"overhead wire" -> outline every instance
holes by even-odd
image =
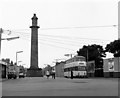
[[[38,41],[38,43],[43,45],[48,45],[54,47],[70,50],[74,51],[74,49],[71,48],[67,48],[64,46],[63,48],[61,45],[58,46],[58,45],[56,45],[54,44],[55,42],[51,42],[51,41],[43,40],[44,39],[40,40],[40,42]],[[25,36],[24,38],[21,39],[25,39],[25,40],[32,41],[26,38]],[[63,43],[56,42],[57,43],[59,44],[67,45]],[[80,48],[80,46],[82,47],[83,45],[79,45],[79,48]],[[41,41],[43,41],[41,42]],[[51,44],[51,43],[53,43]],[[72,46],[73,46],[73,45]],[[74,45],[75,46],[75,45]]]
[[[73,37],[67,36],[62,36],[52,35],[48,35],[40,34],[38,35],[43,36],[53,38],[57,38],[61,39],[59,38],[64,39],[68,39],[72,40],[70,39],[75,40],[88,40],[101,41],[111,41],[109,40],[96,39],[86,38],[75,37],[71,36]]]
[[[47,41],[45,42],[44,40],[41,40],[40,42],[38,41],[38,43],[45,44],[50,46],[53,46],[53,47],[63,48],[63,49],[74,50],[70,48],[62,47],[61,46],[53,45],[53,44],[48,44],[48,42],[50,42],[50,41]],[[28,36],[26,37],[26,36],[22,36],[22,38],[20,39],[27,40],[27,41],[32,41],[27,38]],[[62,44],[66,45],[63,42]],[[41,42],[41,41],[44,41],[44,42]],[[47,43],[46,42],[47,42]]]
[[[43,36],[48,38],[49,37],[50,42],[52,40],[53,43],[53,40],[57,40],[57,42],[55,43],[59,43],[64,44],[62,42],[58,42],[58,40],[61,41],[59,40],[64,39],[66,43],[66,39],[69,40],[68,39],[72,39],[72,41],[70,40],[68,41],[70,42],[75,44],[76,43],[77,43],[77,42],[72,42],[73,41],[74,38],[76,40],[74,41],[78,40],[76,41],[81,40],[88,40],[101,41],[102,43],[102,45],[105,41],[109,41],[108,40],[94,39],[86,38],[72,37],[68,36],[70,37],[66,36],[59,36],[55,35],[57,36],[53,35],[49,35],[39,34],[37,35],[41,36],[38,38],[42,39],[40,37],[44,37]],[[93,26],[79,27],[68,27],[66,28],[90,28],[103,27],[115,27],[118,25],[105,25],[103,26]],[[22,36],[23,37],[30,37],[31,35],[31,34],[24,32],[15,32],[14,30],[14,33],[16,33]],[[64,29],[67,27],[65,27],[64,28],[60,28],[60,29]],[[22,29],[25,30],[29,30],[27,29]],[[78,42],[79,43],[80,45],[80,42]],[[49,29],[48,27],[47,29]],[[54,29],[56,29],[55,27]],[[50,29],[51,29],[51,28],[50,27]],[[53,29],[53,28],[52,27],[52,29]],[[58,29],[58,28],[57,27],[57,29]],[[13,32],[13,31],[12,30],[12,32]],[[45,39],[46,39],[46,38],[45,37]],[[51,38],[51,39],[50,40],[50,38]],[[59,39],[57,39],[57,38],[58,38]],[[104,41],[104,42],[103,43],[103,41]],[[82,44],[83,44],[83,43],[82,42]]]
[[[54,43],[65,45],[75,46],[79,46],[81,45],[77,45],[70,43],[65,43],[57,41],[50,40],[46,39],[38,39],[41,40]]]
[[[76,27],[60,27],[56,28],[58,27],[54,28],[41,28],[41,30],[49,30],[62,29],[73,29],[86,28],[92,28],[105,27],[117,27],[117,25],[104,25],[102,26],[88,26]]]
[[[63,29],[73,29],[86,28],[97,28],[110,27],[117,27],[119,25],[102,25],[100,26],[81,26],[69,27],[61,27],[49,28],[41,28],[41,30],[50,30]]]
[[[75,51],[74,49],[63,47],[51,44],[47,42],[48,43],[44,42],[46,41],[42,42],[41,41],[44,41],[42,40],[39,42],[38,40],[39,45],[40,44],[47,45],[54,47],[65,49]],[[32,41],[26,38],[21,38],[24,40],[30,41]]]
[[[80,41],[78,43],[77,40],[68,40],[68,39],[66,39],[67,36],[65,37],[65,39],[64,39],[64,43],[66,43],[68,45],[68,44],[71,44],[72,45],[71,43],[73,43],[74,44],[74,46],[78,46],[78,44],[80,45],[80,44],[87,44],[91,42],[85,43],[85,42],[84,43],[83,42],[82,43]],[[49,40],[49,43],[52,40],[53,43],[53,39],[55,41],[58,41],[54,43],[57,43],[57,42],[59,43],[61,43],[61,41],[63,41],[62,39],[57,39],[55,35],[54,37],[52,36],[52,38],[50,37],[50,38],[43,38]],[[27,37],[27,38],[30,37],[32,35],[27,33],[27,35],[26,34],[22,32],[22,33],[21,32],[13,32],[18,34],[21,34],[19,36],[22,35],[22,37]],[[104,42],[103,41],[101,43],[95,41],[95,43],[98,43],[103,45],[106,45],[106,44],[103,44]],[[39,41],[41,39],[41,37],[39,37]],[[49,36],[46,36],[46,37],[49,37]],[[60,42],[58,42],[59,40]],[[61,38],[61,36],[60,37]],[[63,36],[64,37],[64,36]],[[69,38],[69,37],[68,38]],[[67,42],[67,43],[66,42]],[[77,44],[77,45],[76,44]]]
[[[40,36],[44,36],[53,38],[57,38],[61,39],[59,38],[64,39],[69,39],[82,40],[90,40],[101,41],[105,41],[103,42],[107,41],[111,41],[109,40],[96,39],[86,38],[76,37],[64,36],[54,35],[50,35],[46,34],[48,35],[42,34],[37,34]],[[13,32],[16,33],[24,35],[28,35],[29,37],[30,34],[23,32]]]
[[[44,40],[50,42],[52,42],[62,44],[71,45],[76,46],[80,46],[82,44],[87,44],[91,42],[85,42],[87,43],[83,42],[78,41],[80,42],[68,40],[64,39],[64,40],[54,38],[46,38],[46,37],[42,39]],[[27,38],[31,36],[25,35],[21,36],[23,37],[27,37]],[[40,41],[42,38],[40,37],[39,38]],[[23,34],[24,34],[24,33],[23,32]],[[64,44],[63,42],[64,41]]]
[[[40,30],[48,30],[61,29],[70,29],[75,28],[73,29],[84,28],[97,28],[110,27],[118,27],[119,24],[115,24],[113,25],[104,25],[90,26],[77,26],[71,27],[73,26],[69,27],[61,27],[47,28],[40,28]],[[22,31],[29,30],[31,29],[14,29],[11,31]]]
[[[55,40],[55,39],[45,39],[46,38],[42,39],[41,37],[39,40],[44,40],[49,42],[53,42],[54,43],[64,44],[64,45],[71,45],[71,46],[80,46],[84,44],[84,45],[87,45],[90,44],[90,42],[79,42],[79,43],[75,43],[75,42],[69,42],[64,40],[63,41],[60,41],[60,40]],[[101,44],[103,44],[102,42]],[[92,44],[92,43],[91,43]],[[99,44],[100,44],[100,43]]]
[[[76,45],[68,43],[64,43],[56,41],[54,41],[43,39],[41,39],[37,40],[41,42],[42,41],[49,43],[55,44],[55,43],[64,45],[75,46],[82,46],[79,44],[80,45]],[[27,39],[26,37],[22,37],[22,38]],[[29,39],[29,41],[30,41],[30,40]]]
[[[38,42],[44,44],[51,46],[60,48],[69,50],[76,51],[74,49],[63,47],[51,44],[50,44],[43,42]]]

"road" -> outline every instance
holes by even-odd
[[[58,78],[54,79],[50,78],[51,79],[46,79],[46,77],[31,77],[33,78],[25,77],[27,78],[23,78],[14,80],[8,80],[3,82],[2,85],[2,96],[118,96],[118,79],[106,79],[102,78],[92,79],[86,78],[88,79],[74,79]]]

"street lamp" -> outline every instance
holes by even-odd
[[[21,64],[21,67],[22,65],[25,69],[27,67],[23,66],[27,64]]]
[[[22,66],[25,65],[27,64],[22,64]]]
[[[63,55],[69,57],[69,55],[71,59],[74,55],[75,56],[77,55],[75,53],[71,53],[69,54],[65,54]]]
[[[4,33],[4,31],[1,27],[0,29],[0,60],[1,58],[1,40],[6,40],[8,41],[20,38],[18,37],[5,38],[2,39],[1,36],[2,38],[2,33]],[[8,29],[8,31],[9,31],[9,30]]]
[[[22,53],[24,51],[17,51],[16,54],[16,67],[17,65],[17,55],[18,53]]]
[[[10,41],[18,38],[20,37],[14,37],[10,38],[6,38],[0,40],[5,40]]]
[[[21,62],[23,61],[18,61],[18,66],[20,62]]]
[[[70,56],[72,59],[72,55],[74,54],[66,54],[63,56]]]

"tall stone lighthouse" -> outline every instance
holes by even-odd
[[[30,67],[27,71],[27,76],[34,77],[38,77],[42,76],[42,71],[38,66],[38,30],[39,26],[37,26],[37,22],[38,18],[37,19],[36,14],[34,14],[32,18],[32,26],[30,26],[31,30],[31,54],[30,63]]]
[[[118,3],[118,38],[120,41],[120,0]]]

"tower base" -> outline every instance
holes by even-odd
[[[29,68],[31,69],[27,69],[27,77],[43,77],[42,73],[42,69],[38,68],[34,69]]]

